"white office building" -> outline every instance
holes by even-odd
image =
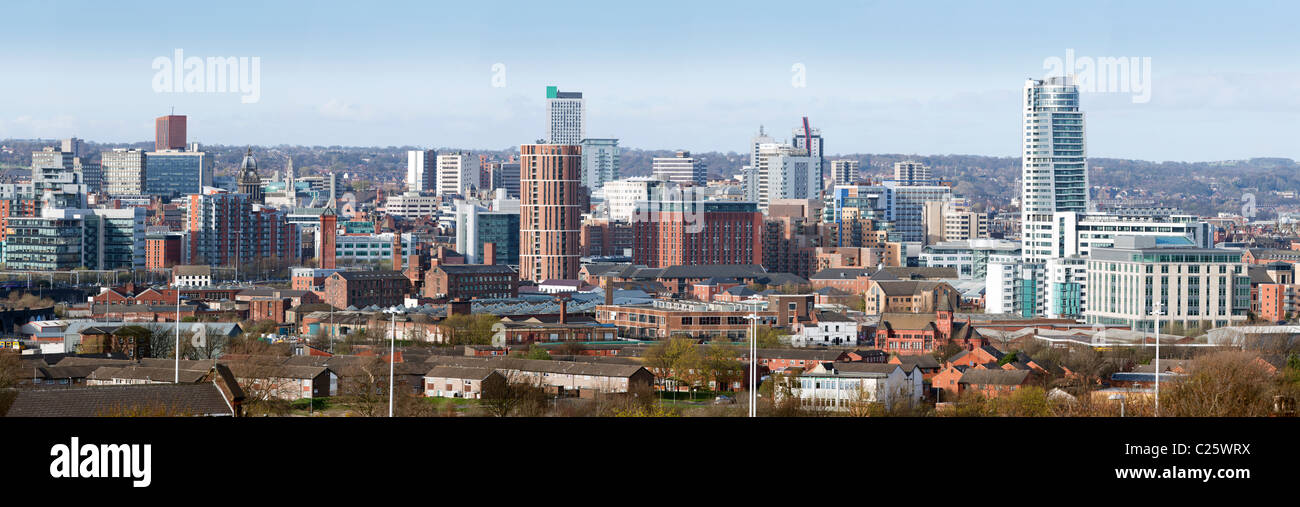
[[[466,196],[470,194],[477,180],[474,176],[474,172],[467,154],[455,153],[437,156],[437,194],[441,196],[452,194]]]
[[[661,178],[649,177],[633,177],[606,183],[603,189],[609,220],[630,222],[635,214],[637,201],[658,200],[663,194],[663,190],[677,186],[675,184]]]
[[[761,210],[766,210],[770,202],[777,199],[821,199],[822,180],[817,159],[809,155],[806,150],[780,143],[768,143],[760,146],[755,165],[746,178],[746,197],[750,200],[756,200]]]
[[[437,190],[437,174],[436,163],[437,155],[434,150],[411,150],[407,152],[408,160],[406,182],[408,191],[415,192],[427,191],[432,192]]]
[[[674,157],[654,157],[652,163],[652,176],[676,183],[703,186],[707,183],[707,177],[704,166],[695,160],[688,151],[677,151]]]
[[[547,86],[547,116],[548,120],[547,135],[547,143],[552,144],[559,144],[578,145],[586,138],[585,125],[585,103],[581,92],[560,92],[556,86]]]
[[[1246,320],[1250,305],[1250,281],[1243,258],[1243,250],[1160,246],[1154,237],[1121,236],[1115,238],[1114,247],[1095,248],[1088,259],[1089,305],[1084,314],[1088,323],[1129,325],[1135,330],[1154,330],[1155,310],[1160,309],[1162,329],[1167,330],[1172,322],[1186,329],[1200,329],[1238,324]]]
[[[441,199],[436,196],[422,195],[416,192],[407,192],[402,194],[392,195],[387,198],[384,210],[385,214],[408,219],[433,215],[437,214]]]

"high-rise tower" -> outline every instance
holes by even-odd
[[[579,145],[585,137],[585,104],[581,92],[560,92],[556,86],[547,86],[547,116],[548,120],[547,139],[549,143],[565,145]]]
[[[521,197],[520,234],[520,256],[519,275],[521,280],[574,279],[578,277],[580,250],[580,218],[582,211],[580,204],[581,147],[577,145],[547,144],[525,144],[520,146],[520,193]]]
[[[1089,189],[1086,152],[1085,117],[1079,106],[1079,92],[1071,76],[1026,81],[1023,93],[1022,142],[1022,189],[1020,202],[1022,225],[1022,256],[1028,262],[1044,262],[1050,258],[1064,256],[1063,252],[1051,251],[1052,212],[1086,212],[1089,206]]]

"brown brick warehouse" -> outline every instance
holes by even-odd
[[[525,144],[520,147],[521,158],[520,195],[521,220],[519,276],[521,280],[576,279],[579,271],[581,199],[580,195],[581,147],[577,145]]]

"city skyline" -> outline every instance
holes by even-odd
[[[460,6],[438,6],[433,14],[461,21],[426,37],[408,29],[434,7],[413,5],[373,13],[327,14],[287,5],[239,7],[210,13],[212,23],[183,24],[193,12],[150,13],[158,29],[125,32],[115,28],[140,9],[63,4],[15,4],[14,18],[59,17],[68,30],[56,42],[42,42],[36,23],[12,28],[0,40],[22,50],[3,60],[13,68],[40,68],[43,79],[8,83],[11,92],[1,99],[0,138],[81,138],[111,144],[146,140],[150,120],[174,110],[189,117],[189,142],[229,145],[455,146],[470,149],[502,149],[546,137],[545,86],[584,93],[588,136],[617,139],[628,148],[738,153],[761,124],[781,139],[805,116],[831,139],[827,154],[896,153],[1017,156],[1019,119],[1014,111],[1024,78],[1044,78],[1048,58],[1151,57],[1150,102],[1133,103],[1131,93],[1081,92],[1081,106],[1089,112],[1090,156],[1147,160],[1209,161],[1264,157],[1300,158],[1289,136],[1296,125],[1298,71],[1292,63],[1298,43],[1286,36],[1285,11],[1261,17],[1253,4],[1237,5],[1208,19],[1196,19],[1197,8],[1167,9],[1157,5],[1104,5],[1084,10],[1049,6],[1033,16],[1010,6],[948,5],[945,16],[933,16],[934,9],[894,5],[832,6],[772,18],[722,5],[656,6],[680,12],[665,23],[638,24],[642,7],[624,6],[580,10],[581,34],[550,37],[541,25],[498,31],[512,20]],[[151,61],[178,50],[195,57],[231,56],[261,58],[259,101],[245,104],[236,93],[159,93],[150,88]],[[1025,36],[1024,27],[1069,17],[1077,28]],[[518,17],[542,17],[555,6],[515,4],[508,10]],[[795,87],[802,68],[805,87]],[[364,49],[347,41],[368,40]]]

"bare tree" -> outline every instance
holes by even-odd
[[[484,381],[482,388],[481,407],[494,417],[505,417],[513,415],[537,415],[544,411],[549,397],[545,389],[536,378],[513,373],[507,376],[493,376]]]

